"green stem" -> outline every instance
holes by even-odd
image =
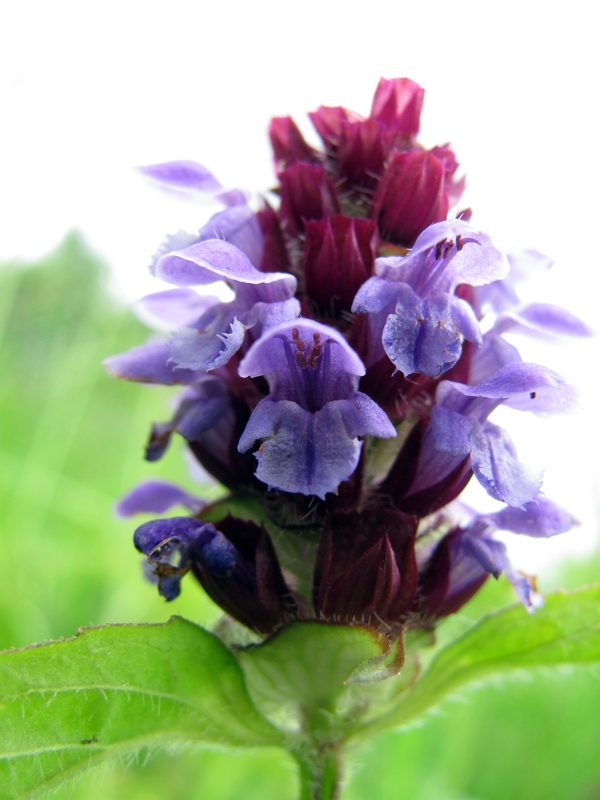
[[[339,800],[341,785],[341,755],[337,746],[330,744],[326,744],[310,749],[299,750],[293,753],[299,767],[300,787],[299,800]]]

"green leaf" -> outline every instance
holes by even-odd
[[[4,653],[0,658],[0,799],[36,796],[98,762],[111,757],[133,754],[143,747],[169,746],[186,743],[203,743],[228,746],[269,746],[282,744],[282,735],[257,712],[247,693],[241,669],[232,653],[212,634],[176,616],[166,623],[155,625],[121,625],[84,629],[74,638]]]
[[[529,615],[520,604],[486,616],[465,634],[442,649],[433,660],[424,675],[391,711],[356,730],[356,735],[361,738],[379,731],[399,727],[420,716],[452,693],[468,684],[511,670],[600,663],[600,586],[594,586],[567,593],[560,592],[547,596],[544,607]]]
[[[296,622],[286,626],[263,644],[250,646],[239,651],[239,657],[248,681],[250,692],[260,708],[268,712],[292,703],[311,709],[333,710],[336,701],[357,669],[366,662],[387,656],[390,651],[389,641],[385,636],[368,627],[331,624],[316,622]]]

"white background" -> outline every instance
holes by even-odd
[[[11,2],[0,21],[0,258],[36,258],[56,246],[68,230],[77,227],[113,268],[113,289],[129,301],[159,288],[146,273],[147,260],[167,231],[199,228],[212,209],[186,205],[151,190],[130,167],[187,157],[206,164],[224,184],[263,192],[273,181],[266,129],[270,116],[292,114],[304,127],[305,113],[321,105],[343,105],[366,114],[379,77],[409,76],[426,88],[421,140],[428,146],[451,141],[469,179],[465,204],[475,208],[473,222],[506,246],[536,247],[557,260],[552,272],[526,286],[525,297],[565,305],[599,329],[600,235],[597,230],[599,166],[597,25],[590,2],[381,2],[319,1],[226,3],[180,0],[165,2]],[[544,543],[511,537],[515,564],[532,572],[570,552],[589,552],[598,538],[600,426],[597,422],[599,346],[597,341],[574,341],[559,347],[519,342],[524,359],[545,362],[583,389],[584,411],[577,417],[541,420],[506,410],[498,421],[510,428],[523,461],[546,467],[546,493],[570,509],[583,523],[578,530]]]

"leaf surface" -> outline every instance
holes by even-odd
[[[227,746],[281,746],[283,736],[258,713],[248,695],[242,672],[235,657],[214,635],[176,616],[167,623],[154,625],[119,625],[84,629],[74,638],[4,653],[0,657],[0,798],[32,797],[60,783],[84,769],[108,758],[136,753],[140,748],[193,743]]]
[[[586,665],[600,664],[600,586],[593,586],[569,592],[560,592],[547,596],[544,607],[529,615],[520,604],[486,616],[463,635],[446,646],[438,653],[423,676],[391,711],[355,731],[360,738],[379,731],[399,727],[413,720],[440,703],[444,698],[469,684],[513,670],[566,665]]]
[[[386,657],[390,651],[389,640],[383,635],[369,627],[329,624],[318,622],[296,622],[288,625],[270,639],[259,645],[251,645],[238,654],[247,677],[250,690],[260,708],[270,711],[290,703],[296,703],[308,708],[333,709],[335,702],[357,669],[368,662]]]

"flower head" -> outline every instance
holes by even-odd
[[[506,255],[493,244],[489,235],[469,223],[470,211],[447,218],[465,186],[449,144],[426,150],[417,140],[424,91],[410,79],[380,80],[368,118],[341,107],[321,107],[310,116],[323,144],[322,151],[308,144],[290,117],[275,118],[270,125],[279,202],[262,200],[256,213],[240,190],[225,190],[209,171],[194,162],[180,161],[142,169],[160,188],[192,198],[209,192],[224,208],[196,232],[170,235],[153,258],[152,273],[175,287],[147,297],[136,306],[141,318],[170,335],[106,360],[108,369],[120,377],[152,383],[183,384],[171,420],[153,425],[145,458],[158,461],[176,433],[182,437],[194,458],[233,494],[219,502],[223,515],[186,490],[160,480],[143,484],[121,501],[119,512],[165,514],[176,504],[188,508],[192,516],[151,520],[136,529],[135,544],[148,558],[150,574],[167,600],[176,596],[182,576],[190,571],[225,612],[260,634],[268,634],[295,618],[369,624],[393,638],[410,625],[430,627],[440,618],[459,609],[492,576],[506,575],[529,611],[541,602],[534,580],[513,568],[496,530],[539,538],[566,532],[576,521],[541,493],[542,474],[519,462],[511,436],[492,419],[498,405],[547,414],[573,410],[577,392],[549,368],[523,362],[516,347],[503,337],[507,332],[547,338],[590,335],[592,329],[563,309],[543,303],[522,304],[515,287],[528,270],[549,262],[538,254]],[[451,506],[473,476],[503,508],[492,514],[469,513],[467,520],[456,521]],[[197,289],[221,281],[228,283],[234,297],[228,304]]]

